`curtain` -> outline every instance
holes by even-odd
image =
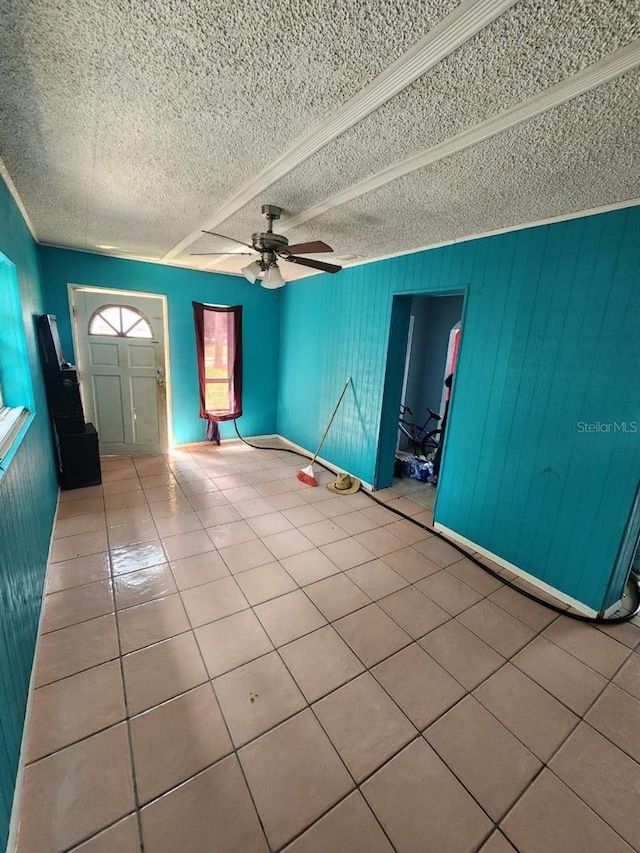
[[[242,416],[242,306],[220,307],[193,302],[200,394],[200,417],[207,421],[207,439],[220,443],[219,422],[233,419]]]

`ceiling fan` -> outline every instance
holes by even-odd
[[[343,267],[309,258],[300,257],[299,254],[313,254],[333,251],[332,247],[321,241],[312,241],[289,246],[287,237],[273,232],[273,221],[279,219],[282,211],[279,207],[271,205],[262,205],[262,213],[267,220],[267,231],[254,233],[250,244],[210,231],[202,232],[240,244],[251,250],[250,252],[240,252],[232,254],[249,255],[257,254],[261,256],[240,271],[252,284],[260,277],[262,286],[268,289],[274,289],[284,286],[285,282],[278,266],[277,259],[331,273],[338,273]],[[194,255],[221,255],[230,253],[214,252],[190,253]]]

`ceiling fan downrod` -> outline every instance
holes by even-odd
[[[264,204],[261,209],[262,214],[264,215],[268,222],[267,233],[273,233],[273,221],[279,219],[283,210],[277,206]]]

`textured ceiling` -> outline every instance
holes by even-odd
[[[640,71],[635,71],[561,107],[523,123],[502,134],[405,177],[331,211],[288,233],[290,241],[304,240],[317,233],[345,253],[364,254],[368,240],[363,234],[377,234],[376,255],[383,256],[507,227],[608,204],[630,197],[640,197],[639,145],[640,135],[640,111],[638,107]],[[629,117],[623,130],[609,119],[618,112]],[[396,211],[387,218],[385,211]]]
[[[109,0],[0,0],[0,153],[26,207],[40,241],[92,250],[111,245],[116,253],[161,260],[305,135],[345,104],[435,27],[487,0],[286,0],[266,5],[246,0]],[[338,255],[355,254],[362,260],[639,197],[638,73],[632,71],[561,106],[332,209],[287,232],[291,242],[313,237],[329,241]],[[520,0],[414,82],[335,138],[215,228],[243,241],[262,228],[261,203],[282,205],[284,222],[354,184],[538,94],[640,38],[640,0]],[[202,236],[175,258],[178,263],[238,273],[246,258],[194,258],[190,252],[231,250],[233,244]],[[286,265],[286,278],[304,276],[303,268]]]

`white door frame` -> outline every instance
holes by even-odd
[[[412,312],[410,316],[405,363],[403,381],[401,393],[401,406],[404,406],[406,402],[406,395],[409,375],[413,341],[415,316]],[[398,429],[397,437],[396,452],[400,449],[403,433]]]
[[[67,288],[68,292],[69,314],[71,319],[72,335],[76,363],[81,374],[85,374],[86,367],[82,362],[82,349],[74,309],[73,295],[77,291],[85,291],[98,294],[121,297],[131,297],[152,298],[161,300],[162,306],[164,342],[166,405],[168,451],[174,449],[172,414],[172,388],[170,362],[170,351],[168,321],[168,301],[166,295],[158,293],[93,286],[76,283],[68,283]]]

